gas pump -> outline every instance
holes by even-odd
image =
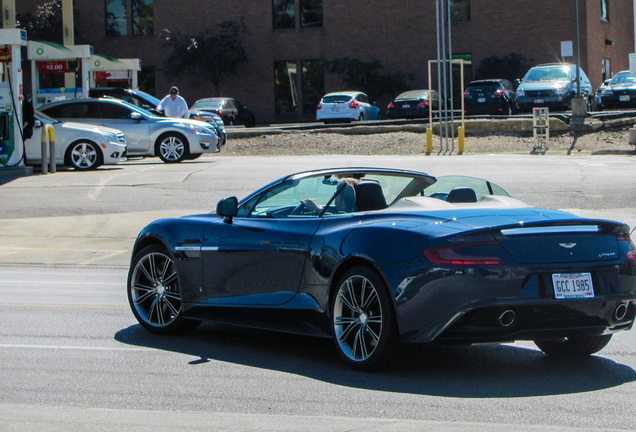
[[[129,89],[137,89],[138,85],[138,73],[141,69],[141,59],[119,59],[111,57],[99,55],[93,55],[89,61],[90,79],[90,87],[117,87]]]
[[[0,29],[0,134],[0,169],[8,167],[16,167],[22,163],[24,154],[22,135],[22,123],[21,102],[24,98],[23,93],[21,62],[21,47],[27,44],[26,31],[19,29]]]
[[[64,46],[49,42],[29,41],[27,47],[28,59],[32,61],[32,81],[35,106],[52,101],[84,97],[89,96],[89,72],[88,61],[92,54],[92,45],[76,45]]]

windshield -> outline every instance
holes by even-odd
[[[569,66],[555,66],[553,67],[548,67],[532,68],[523,79],[523,82],[554,81],[566,81],[570,79],[569,74]]]
[[[349,102],[352,98],[352,96],[348,95],[332,95],[330,96],[325,96],[323,99],[323,103],[344,103]]]
[[[39,118],[42,122],[42,120],[46,122],[53,123],[60,123],[60,121],[49,116],[45,114],[38,110],[34,110],[34,112],[35,116]]]
[[[203,101],[198,101],[190,108],[193,109],[221,109],[223,104],[223,100],[201,100]]]
[[[396,99],[396,100],[409,99],[428,99],[429,95],[429,91],[409,91],[399,95]]]
[[[629,72],[620,72],[622,73],[618,73],[612,80],[611,83],[612,85],[619,84],[624,84],[628,83],[632,84],[636,82],[636,75],[633,74]]]

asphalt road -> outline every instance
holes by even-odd
[[[49,176],[33,175],[0,184],[0,363],[0,430],[105,430],[328,431],[370,430],[495,431],[504,430],[555,431],[636,430],[636,331],[619,333],[597,357],[560,363],[543,355],[530,343],[468,347],[402,347],[399,365],[386,374],[357,373],[342,366],[328,340],[206,324],[184,337],[158,337],[141,330],[128,308],[124,289],[130,247],[139,228],[156,217],[212,210],[219,198],[233,194],[240,196],[284,174],[305,169],[353,165],[419,169],[435,175],[460,174],[489,178],[518,198],[535,205],[572,210],[576,213],[622,220],[636,226],[636,185],[632,180],[636,159],[618,156],[574,157],[484,155],[443,157],[263,157],[245,158],[211,157],[177,165],[164,165],[153,159],[128,163],[88,173],[64,171]]]

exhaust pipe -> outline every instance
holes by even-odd
[[[516,313],[512,310],[506,310],[497,317],[497,322],[500,326],[505,328],[513,325],[516,319]]]
[[[615,309],[613,313],[613,317],[615,321],[621,321],[626,317],[628,310],[627,304],[623,303],[620,303]]]

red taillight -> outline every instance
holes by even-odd
[[[429,106],[429,102],[426,100],[420,100],[417,106],[417,108],[428,108]]]
[[[359,104],[357,101],[351,101],[349,105],[350,108],[354,109],[358,108]]]
[[[632,261],[636,261],[636,247],[633,242],[629,235],[621,237],[617,238],[619,242],[627,242],[629,248],[627,252],[626,259]]]
[[[427,260],[436,265],[453,266],[495,266],[504,264],[504,260],[500,257],[477,254],[476,250],[483,246],[492,246],[498,243],[483,243],[477,244],[451,246],[435,248],[424,250],[423,254]],[[462,252],[463,249],[467,252]]]
[[[464,96],[464,97],[468,97],[470,96],[470,92],[469,91],[465,91]]]
[[[320,110],[322,108],[322,104],[320,102],[317,106],[317,110]]]
[[[497,96],[503,96],[505,95],[505,91],[504,91],[500,89],[498,90],[496,90],[495,93]]]
[[[389,103],[387,108],[390,109],[394,109],[395,107],[394,103],[392,102]]]

